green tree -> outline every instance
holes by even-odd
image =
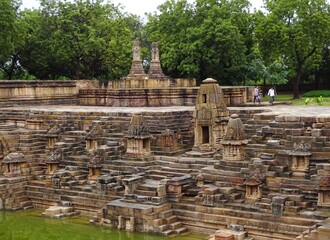
[[[293,99],[299,98],[299,85],[302,79],[302,74],[307,70],[311,68],[317,68],[321,62],[323,48],[327,43],[329,38],[330,20],[328,6],[325,0],[265,0],[265,6],[268,12],[264,14],[260,12],[257,14],[256,29],[255,33],[258,40],[259,48],[264,58],[268,63],[282,56],[286,65],[294,71],[293,84]]]
[[[260,58],[254,58],[250,61],[249,68],[250,78],[256,80],[262,80],[263,82],[263,96],[265,96],[266,92],[266,84],[275,85],[282,84],[286,84],[288,81],[287,77],[289,72],[286,67],[283,61],[283,59],[278,59],[272,62],[268,65],[266,65],[264,61]]]
[[[251,38],[250,23],[249,2],[245,0],[234,0],[230,1],[220,0],[199,0],[193,5],[184,0],[175,1],[170,0],[159,6],[160,14],[149,15],[149,20],[146,27],[149,34],[149,39],[159,42],[161,54],[162,63],[171,76],[190,77],[194,77],[200,80],[211,77],[221,80],[227,83],[234,83],[238,79],[242,78],[241,74],[246,64],[246,54],[250,46],[249,42]]]
[[[122,13],[115,5],[106,3],[102,0],[77,0],[70,2],[64,2],[56,0],[49,1],[41,0],[41,7],[39,11],[35,11],[25,12],[24,18],[26,22],[26,30],[30,33],[26,39],[26,44],[22,50],[21,58],[23,66],[40,79],[47,79],[63,77],[71,79],[115,79],[126,74],[129,68],[131,57],[131,46],[134,33],[130,25],[132,21],[129,15]]]
[[[20,1],[12,0],[0,0],[0,47],[1,45],[0,52],[0,68],[3,72],[6,79],[11,79],[22,70],[19,64],[19,57],[17,49],[21,43],[21,40],[19,34],[19,29],[17,24],[18,14],[18,10],[20,5]]]

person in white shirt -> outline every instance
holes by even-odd
[[[270,97],[270,101],[269,104],[270,102],[273,106],[273,103],[275,99],[275,92],[274,87],[271,87],[269,90],[267,95]]]
[[[258,101],[260,105],[259,87],[257,85],[254,90],[254,98],[253,102],[256,103],[254,102]]]

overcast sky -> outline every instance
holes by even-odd
[[[125,11],[131,13],[138,15],[143,16],[145,12],[153,12],[157,10],[157,6],[158,6],[166,1],[167,0],[113,0],[111,1],[115,4],[120,4],[123,6]],[[22,0],[23,6],[22,4],[22,8],[38,8],[39,4],[37,0]],[[259,8],[262,4],[262,0],[250,0],[253,6],[253,8]],[[187,1],[193,2],[193,0],[189,0]]]

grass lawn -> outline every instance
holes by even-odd
[[[292,105],[299,106],[330,106],[330,97],[324,97],[322,102],[319,105],[316,101],[316,99],[312,99],[314,100],[306,105],[305,100],[305,98],[301,97],[302,98],[293,100],[293,94],[291,93],[282,93],[284,94],[279,94],[275,96],[275,102],[278,101],[288,101],[292,102]],[[269,96],[268,98],[267,96],[263,98],[263,101],[269,101]]]

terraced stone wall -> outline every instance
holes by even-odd
[[[11,81],[4,80],[0,80],[0,106],[13,106],[17,105],[38,104],[77,104],[77,90],[76,85],[74,81],[54,80],[9,80]]]

